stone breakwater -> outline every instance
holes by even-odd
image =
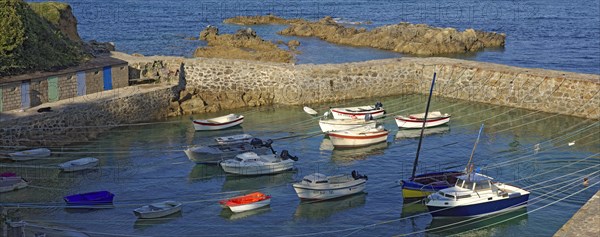
[[[374,98],[413,93],[427,94],[433,73],[438,73],[434,95],[465,100],[594,119],[600,119],[600,75],[583,74],[537,69],[520,68],[495,64],[444,58],[409,58],[378,60],[356,63],[316,65],[297,65],[239,60],[196,58],[188,59],[173,57],[135,57],[115,52],[114,56],[129,62],[131,71],[141,79],[150,78],[159,79],[162,84],[151,90],[136,85],[121,91],[135,91],[112,96],[108,90],[95,99],[88,99],[95,95],[88,95],[85,101],[60,101],[64,109],[57,107],[56,112],[39,114],[32,112],[7,114],[3,113],[0,119],[0,145],[22,145],[67,144],[73,141],[85,141],[94,137],[99,133],[120,124],[128,124],[145,121],[155,121],[166,117],[217,111],[227,109],[275,104],[298,105],[361,98]]]
[[[372,29],[348,27],[338,23],[332,17],[326,17],[315,22],[298,19],[292,19],[288,20],[270,15],[265,16],[242,16],[226,19],[225,23],[245,25],[266,24],[287,24],[291,26],[277,33],[284,35],[310,37],[316,37],[332,43],[363,47],[369,47],[416,55],[426,56],[472,52],[492,47],[504,47],[506,35],[493,32],[486,32],[470,29],[459,31],[453,28],[439,28],[421,24],[400,23],[395,25],[387,25]]]

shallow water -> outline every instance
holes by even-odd
[[[439,27],[451,27],[463,30],[469,28],[506,33],[506,47],[465,55],[449,55],[453,57],[512,65],[522,67],[552,69],[586,73],[600,74],[600,2],[581,0],[568,1],[554,0],[543,1],[535,0],[514,1],[478,0],[456,1],[414,0],[393,1],[387,0],[371,1],[357,0],[341,1],[337,0],[267,1],[250,0],[246,1],[231,0],[217,1],[179,0],[166,2],[157,0],[104,0],[100,1],[78,0],[66,0],[73,8],[78,21],[79,33],[83,39],[115,42],[119,51],[149,55],[168,55],[191,56],[195,48],[206,43],[185,38],[198,37],[200,31],[208,25],[217,25],[222,33],[232,33],[241,26],[222,24],[223,19],[240,15],[262,15],[270,13],[285,17],[316,19],[329,15],[347,23],[372,21],[370,25],[356,26],[369,28],[387,24],[396,24],[400,22],[423,23]],[[401,54],[373,49],[338,46],[312,38],[285,37],[276,35],[281,26],[259,26],[258,34],[268,40],[285,40],[298,39],[302,44],[297,48],[304,53],[297,55],[298,63],[334,63],[360,61],[384,58],[401,57]]]
[[[124,234],[138,236],[253,236],[258,235],[279,236],[303,234],[322,236],[384,236],[409,234],[435,236],[457,233],[479,236],[550,236],[557,230],[599,189],[595,186],[571,197],[567,196],[583,189],[581,179],[589,175],[591,184],[598,182],[600,124],[595,121],[512,108],[437,98],[432,101],[432,108],[454,115],[449,126],[427,130],[420,159],[419,172],[447,169],[462,169],[467,162],[481,122],[486,126],[475,155],[476,167],[498,180],[524,187],[532,192],[529,207],[498,217],[475,219],[432,219],[421,204],[403,204],[397,180],[410,176],[418,139],[418,131],[398,131],[390,115],[383,120],[391,133],[386,143],[358,149],[334,150],[326,137],[320,134],[317,119],[304,113],[301,107],[276,106],[226,111],[193,116],[199,118],[211,117],[232,112],[244,114],[246,119],[242,127],[222,131],[194,132],[188,116],[159,121],[151,125],[129,126],[111,130],[93,142],[53,148],[54,156],[48,159],[18,163],[1,163],[0,172],[15,171],[32,181],[32,187],[0,195],[0,202],[6,205],[16,203],[30,208],[20,208],[18,214],[31,223],[78,229],[94,235]],[[278,150],[286,149],[300,158],[296,165],[297,170],[275,175],[244,177],[224,174],[218,166],[196,165],[188,160],[182,151],[188,145],[210,142],[214,137],[241,133],[250,133],[258,137],[275,139],[274,148]],[[327,202],[300,202],[290,184],[311,173],[349,173],[355,169],[369,176],[366,193]],[[106,189],[116,194],[114,208],[98,210],[76,210],[64,208],[62,197],[66,195]],[[273,195],[270,207],[244,213],[235,214],[221,209],[216,201],[239,194],[257,190]],[[134,208],[160,200],[176,200],[185,202],[182,213],[157,220],[136,220],[132,212]],[[419,95],[380,98],[389,115],[415,113],[423,110],[426,97]],[[101,160],[98,170],[59,174],[55,164],[86,156],[94,156]],[[374,100],[353,100],[335,104],[342,106],[372,104]],[[310,106],[322,113],[331,104],[320,104]],[[535,144],[540,144],[538,152],[534,151]],[[575,140],[575,146],[566,145]]]

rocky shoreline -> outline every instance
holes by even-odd
[[[224,20],[225,23],[244,25],[269,24],[289,24],[289,27],[279,32],[277,34],[292,36],[317,37],[328,42],[339,44],[362,47],[369,47],[422,56],[427,56],[473,52],[492,47],[504,47],[506,35],[502,33],[477,31],[473,29],[468,29],[464,31],[459,31],[453,28],[439,28],[421,24],[412,24],[403,22],[395,25],[386,25],[369,30],[362,28],[349,27],[336,22],[332,17],[326,17],[314,22],[301,19],[286,19],[270,15],[264,16],[240,16]]]

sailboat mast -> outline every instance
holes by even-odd
[[[412,175],[411,177],[413,178],[415,177],[418,160],[422,143],[425,126],[427,120],[430,103],[434,86],[436,77],[436,73],[434,71],[433,79],[431,85],[428,99],[423,120],[418,147],[416,153],[416,155],[413,166]]]
[[[469,167],[471,164],[474,154],[475,151],[480,139],[480,136],[484,127],[484,124],[482,124],[479,131],[478,136],[475,143],[471,153],[470,158],[465,169],[465,172],[470,173],[469,168]]]

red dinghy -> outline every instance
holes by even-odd
[[[218,201],[223,208],[229,208],[231,211],[236,213],[256,209],[270,204],[271,195],[266,195],[260,192],[255,192],[242,196],[235,197],[225,200]]]

